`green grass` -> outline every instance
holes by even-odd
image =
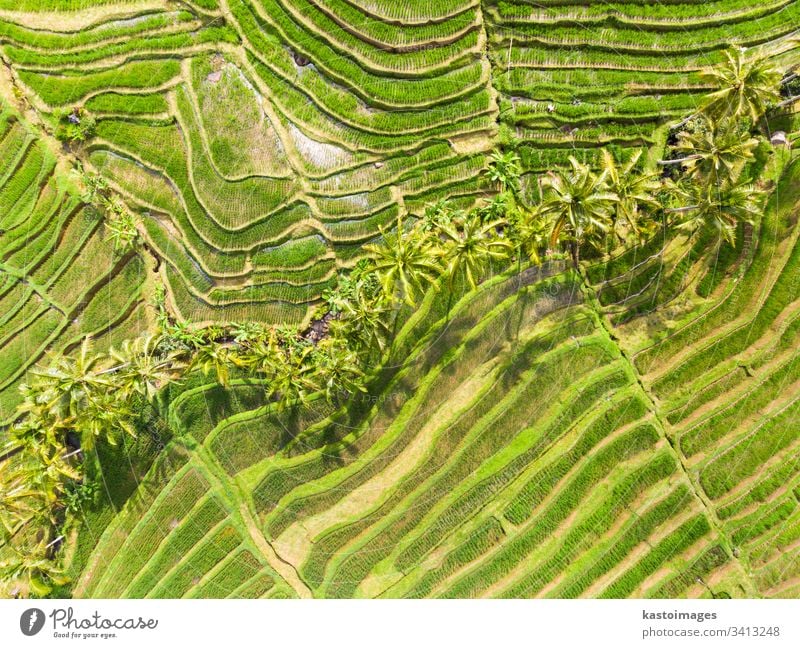
[[[106,578],[94,591],[92,595],[110,597],[120,596],[126,584],[139,573],[164,539],[168,537],[172,524],[181,522],[207,490],[208,484],[200,474],[190,469],[183,477],[162,494],[160,501],[148,511],[147,515],[136,525],[127,541],[136,543],[137,550],[133,556],[124,551],[117,555],[106,571]]]
[[[93,113],[105,113],[116,114],[121,113],[133,115],[167,113],[168,107],[167,103],[162,94],[140,94],[130,95],[110,92],[96,95],[86,102],[86,109]]]
[[[698,580],[702,581],[707,575],[715,569],[723,566],[730,560],[722,545],[716,544],[704,551],[680,572],[659,586],[651,595],[655,598],[677,598],[685,593],[687,589],[697,585]]]
[[[152,591],[165,573],[179,565],[189,550],[200,542],[208,529],[213,527],[225,518],[226,512],[214,496],[205,498],[196,504],[195,509],[174,528],[147,563],[139,569],[124,591],[125,596],[131,598],[142,598]]]

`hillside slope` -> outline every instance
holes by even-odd
[[[100,217],[85,207],[67,173],[57,165],[57,157],[50,145],[18,112],[0,98],[0,355],[0,424],[8,422],[20,400],[19,385],[25,381],[26,373],[48,354],[74,351],[85,335],[93,335],[100,350],[148,330],[151,326],[141,292],[146,272],[144,259],[134,253],[118,254]]]
[[[518,148],[527,172],[548,169],[571,154],[592,160],[602,144],[617,148],[664,145],[665,123],[692,109],[705,88],[698,80],[698,69],[721,61],[724,43],[762,48],[784,66],[798,59],[792,32],[800,14],[800,2],[783,0],[755,6],[736,0],[655,4],[644,2],[610,5],[461,0],[442,2],[353,2],[349,0],[207,0],[186,3],[122,1],[104,3],[50,1],[0,4],[0,51],[28,99],[45,115],[80,107],[99,121],[82,157],[107,177],[139,214],[150,245],[165,262],[159,269],[175,313],[196,323],[253,320],[281,323],[304,322],[338,268],[351,267],[362,255],[363,245],[395,222],[396,213],[422,214],[426,205],[447,198],[467,207],[487,189],[479,178],[488,152],[497,142]]]
[[[704,233],[691,240],[663,231],[644,244],[571,269],[558,262],[509,270],[450,300],[432,289],[400,325],[388,362],[372,373],[368,391],[338,409],[316,394],[307,406],[280,411],[264,397],[263,384],[235,372],[229,390],[197,374],[164,390],[160,405],[170,440],[145,475],[124,451],[106,466],[106,479],[124,485],[77,516],[67,557],[74,597],[794,597],[800,595],[800,467],[798,461],[800,164],[783,151],[764,163],[775,180],[763,217],[753,226],[739,226],[736,248],[722,247]],[[466,208],[490,191],[482,176],[488,151],[501,144],[521,152],[526,192],[536,191],[535,176],[572,156],[593,161],[600,148],[645,148],[651,163],[662,155],[670,124],[691,111],[703,91],[697,70],[718,61],[727,42],[764,50],[785,68],[797,61],[798,1],[776,0],[757,6],[740,1],[611,4],[508,1],[196,0],[178,3],[137,0],[0,0],[0,51],[17,89],[47,125],[78,106],[98,121],[87,143],[60,149],[5,102],[0,110],[0,402],[0,425],[10,416],[26,371],[49,352],[69,351],[88,333],[103,348],[151,328],[142,285],[163,281],[170,311],[180,320],[201,324],[250,320],[274,324],[305,323],[339,269],[352,267],[399,213],[417,215],[442,198]],[[72,153],[103,175],[136,213],[147,253],[116,254],[100,219],[90,216],[61,167]],[[779,125],[796,139],[796,118],[783,115]]]

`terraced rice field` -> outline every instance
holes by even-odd
[[[794,60],[794,41],[800,6],[783,0],[758,4],[729,0],[705,2],[666,2],[575,3],[552,0],[534,3],[504,0],[488,3],[485,10],[493,71],[493,83],[499,94],[501,139],[516,143],[529,171],[542,171],[564,162],[570,153],[588,161],[595,160],[600,147],[624,148],[661,145],[666,137],[665,120],[674,123],[697,108],[700,97],[710,89],[699,78],[698,71],[721,61],[726,44],[759,49],[781,62]]]
[[[8,422],[20,400],[19,387],[32,367],[49,353],[63,353],[75,349],[86,335],[93,335],[101,349],[146,331],[150,325],[140,289],[145,279],[145,262],[135,254],[116,255],[103,222],[84,207],[68,174],[58,167],[54,151],[7,102],[0,100],[0,263],[0,353],[3,359],[0,369],[0,423]]]
[[[87,11],[88,2],[9,3],[0,23],[0,44],[20,84],[43,113],[80,104],[100,120],[87,157],[142,214],[150,245],[166,261],[161,270],[175,311],[189,321],[251,320],[301,323],[339,268],[352,266],[381,227],[393,223],[397,212],[419,214],[427,204],[446,197],[470,205],[484,189],[477,176],[494,141],[516,144],[529,172],[564,162],[570,153],[592,160],[600,145],[623,147],[663,144],[665,121],[691,110],[707,87],[698,81],[697,70],[721,60],[724,43],[766,47],[781,62],[794,57],[792,36],[800,7],[786,0],[755,6],[735,0],[695,3],[592,5],[467,0],[430,3],[356,3],[345,0],[215,0],[177,5],[129,0]]]
[[[68,559],[75,597],[800,597],[799,345],[800,341],[800,162],[766,165],[777,179],[761,220],[737,230],[737,248],[720,248],[710,235],[691,241],[662,232],[643,244],[576,271],[557,261],[498,274],[449,304],[432,290],[400,327],[388,363],[375,369],[369,390],[338,409],[316,394],[308,407],[279,412],[255,381],[235,373],[228,389],[200,376],[169,388],[161,403],[172,439],[125,504],[82,519],[82,550]],[[523,161],[526,192],[535,193],[537,175],[574,156],[593,163],[601,148],[644,148],[651,164],[662,155],[670,125],[695,109],[706,87],[697,72],[721,60],[726,43],[757,48],[786,68],[796,63],[800,3],[792,0],[604,3],[514,0],[194,0],[175,4],[157,0],[0,0],[0,51],[20,92],[44,119],[79,105],[98,120],[95,134],[83,147],[61,151],[6,100],[0,116],[0,424],[10,417],[27,370],[49,352],[71,351],[87,333],[105,347],[153,328],[143,287],[158,278],[166,285],[169,310],[179,319],[200,325],[229,322],[306,323],[339,270],[352,267],[400,214],[418,215],[442,198],[466,208],[491,191],[482,173],[496,145],[515,146]],[[87,167],[99,171],[139,217],[147,252],[115,255],[101,220],[88,214],[59,158],[76,152]],[[796,139],[798,119],[789,113],[780,123]]]
[[[198,447],[193,459],[245,502],[241,510],[272,568],[291,566],[286,583],[296,596],[345,597],[611,597],[794,596],[797,578],[798,493],[795,454],[794,325],[798,164],[787,169],[759,226],[751,233],[737,277],[723,276],[701,304],[681,314],[669,292],[660,292],[661,310],[613,325],[620,305],[603,296],[627,283],[632,295],[641,262],[623,258],[601,268],[625,270],[584,292],[572,271],[555,264],[495,278],[460,300],[448,317],[433,293],[399,335],[396,355],[408,360],[382,372],[379,389],[341,412],[314,405],[302,417],[278,415],[254,399],[253,385],[239,385],[223,400],[220,388],[208,384],[188,389],[172,399],[172,422]],[[658,263],[665,287],[681,281],[684,295],[704,293],[707,256],[687,269],[682,257],[653,256],[644,248],[645,264]],[[667,307],[676,309],[661,340],[642,347],[642,330],[664,321]],[[80,595],[107,596],[89,568],[80,581]],[[116,555],[114,526],[102,536],[95,556]],[[139,519],[136,505],[118,516],[119,524]],[[178,487],[186,471],[177,471],[163,491]],[[177,526],[156,551],[179,541]],[[133,554],[142,546],[132,534],[126,539]],[[212,538],[216,523],[205,525],[205,538]]]
[[[343,0],[325,2],[227,0],[196,5],[147,7],[135,2],[113,3],[100,12],[70,13],[80,30],[54,33],[37,28],[41,14],[15,14],[2,23],[3,52],[42,112],[80,104],[100,119],[88,158],[143,215],[148,240],[165,262],[161,271],[176,311],[190,321],[251,320],[300,323],[339,268],[352,266],[362,254],[362,245],[376,237],[381,226],[393,223],[398,211],[420,213],[427,202],[452,195],[469,204],[481,190],[477,177],[496,129],[497,107],[491,85],[481,10],[477,3],[448,3],[432,24],[420,24],[423,16],[393,15],[391,5],[363,9]]]

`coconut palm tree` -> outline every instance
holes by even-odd
[[[368,354],[375,348],[382,353],[390,336],[390,329],[389,322],[392,309],[388,300],[381,291],[376,294],[366,278],[356,281],[352,297],[342,304],[341,319],[331,321],[331,331],[334,337],[348,338],[355,349]]]
[[[60,506],[60,500],[66,488],[67,482],[81,479],[80,471],[71,464],[63,446],[46,443],[40,443],[30,448],[34,458],[32,462],[32,469],[29,475],[30,482],[43,496],[48,515],[52,515],[55,509]],[[51,524],[55,524],[55,519],[51,518]]]
[[[542,205],[542,211],[551,221],[550,247],[554,247],[559,240],[566,242],[571,254],[575,268],[578,269],[580,245],[586,242],[594,242],[611,228],[615,205],[619,197],[608,188],[608,171],[602,171],[599,175],[592,172],[590,167],[577,161],[574,157],[569,156],[570,168],[548,174],[544,181],[546,188]]]
[[[492,260],[500,260],[508,258],[513,251],[513,246],[508,239],[500,237],[497,233],[505,223],[499,220],[484,223],[474,214],[470,214],[459,228],[452,224],[441,229],[441,233],[444,239],[443,246],[443,257],[445,265],[445,273],[451,286],[456,278],[463,275],[473,289]]]
[[[549,225],[543,213],[541,205],[536,205],[530,209],[518,210],[514,215],[509,228],[509,237],[516,249],[520,259],[520,264],[523,255],[532,263],[537,264],[541,262],[541,251],[547,247],[549,238]]]
[[[230,375],[230,367],[234,362],[234,354],[231,349],[221,344],[214,342],[207,342],[197,347],[193,353],[189,368],[190,371],[201,371],[205,377],[213,373],[217,381],[223,388],[227,389],[229,385]]]
[[[81,478],[79,472],[72,464],[66,452],[60,434],[50,428],[33,433],[29,430],[19,434],[15,428],[11,431],[23,445],[23,450],[11,460],[11,464],[4,467],[2,474],[3,497],[3,508],[8,504],[11,510],[20,513],[26,511],[25,523],[35,519],[39,521],[38,527],[55,524],[54,512],[65,489],[67,482]]]
[[[43,493],[37,487],[36,481],[40,468],[32,461],[29,454],[25,453],[16,457],[4,465],[0,480],[0,537],[7,543],[26,524],[36,519],[49,518],[48,506]]]
[[[114,443],[122,434],[136,435],[130,422],[133,417],[130,403],[118,384],[107,371],[99,367],[108,357],[91,352],[91,340],[87,337],[83,342],[76,357],[58,356],[46,369],[37,369],[30,371],[34,378],[31,386],[23,388],[24,402],[19,411],[28,415],[30,431],[34,432],[38,429],[50,445],[63,447],[63,440],[60,435],[66,430],[73,429],[81,435],[81,446],[85,449],[91,449],[98,437],[104,437]]]
[[[20,551],[11,545],[6,550],[12,555],[0,561],[0,582],[13,587],[18,587],[23,595],[28,595],[32,594],[38,597],[47,596],[52,590],[53,585],[61,585],[70,581],[62,569],[56,562],[47,558],[43,552],[36,552]]]
[[[703,227],[711,227],[717,231],[720,237],[732,244],[735,242],[736,229],[739,222],[753,223],[755,218],[759,215],[764,192],[748,184],[728,182],[720,186],[712,184],[688,183],[678,187],[676,196],[686,205],[667,210],[679,217],[677,228],[693,234]]]
[[[357,391],[366,392],[364,384],[365,375],[360,364],[358,354],[347,346],[342,340],[330,337],[322,341],[317,347],[314,354],[314,361],[318,368],[318,377],[321,387],[325,392],[326,398],[330,403],[342,394],[351,394]]]
[[[307,397],[320,389],[318,381],[317,368],[313,360],[314,345],[308,344],[291,347],[275,367],[269,386],[270,396],[277,397],[277,410],[282,411],[290,404],[303,404],[307,402]]]
[[[244,352],[241,356],[241,365],[269,379],[274,374],[277,364],[283,361],[284,352],[280,346],[278,335],[275,329],[271,328],[267,334],[259,337],[253,342],[249,344]]]
[[[743,49],[733,48],[725,52],[726,60],[723,64],[705,69],[700,73],[701,79],[713,85],[717,89],[707,95],[702,106],[702,111],[716,119],[748,117],[754,125],[765,112],[771,102],[780,102],[779,90],[782,74],[767,57],[746,56]]]
[[[607,174],[609,189],[617,196],[612,217],[614,234],[623,243],[630,234],[639,239],[646,234],[650,220],[645,218],[661,207],[655,196],[661,187],[657,172],[637,169],[643,150],[638,150],[625,162],[618,162],[607,148],[602,150],[602,168]]]
[[[173,325],[166,321],[167,325],[165,333],[168,337],[173,339],[178,344],[183,346],[188,349],[199,347],[205,343],[207,338],[202,332],[192,328],[186,321],[176,321]]]
[[[87,400],[80,417],[76,422],[75,426],[81,433],[81,449],[86,452],[93,450],[98,439],[103,439],[116,446],[125,436],[136,437],[136,431],[133,422],[135,414],[131,400],[125,396],[123,391],[112,388],[95,393]]]
[[[77,420],[92,395],[110,386],[109,379],[103,376],[99,366],[104,357],[91,351],[91,338],[85,337],[77,354],[73,357],[62,355],[56,356],[47,368],[30,370],[34,378],[32,387],[39,393],[38,401],[46,406],[62,423]]]
[[[176,371],[183,366],[180,354],[174,351],[165,355],[160,352],[159,347],[163,339],[161,335],[150,335],[123,341],[119,349],[111,348],[110,355],[117,365],[101,373],[113,372],[115,388],[123,394],[138,393],[152,402],[161,386],[175,375]]]
[[[661,165],[672,164],[682,164],[687,170],[689,176],[696,180],[716,184],[736,181],[747,163],[754,158],[754,151],[760,141],[729,121],[715,122],[705,119],[693,133],[685,132],[681,133],[675,150],[680,156],[672,160],[661,161]]]
[[[395,232],[389,233],[382,231],[384,238],[383,244],[372,244],[365,247],[374,270],[378,275],[386,295],[393,300],[398,297],[409,305],[414,305],[416,295],[425,291],[426,286],[433,282],[442,273],[437,252],[429,236],[417,227],[405,232],[402,216],[398,215]]]

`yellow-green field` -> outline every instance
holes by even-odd
[[[285,409],[265,395],[263,382],[234,367],[229,386],[200,373],[164,387],[157,400],[162,436],[99,446],[92,461],[103,470],[100,494],[68,519],[61,559],[71,580],[55,592],[76,597],[335,598],[370,597],[799,597],[800,591],[800,165],[789,148],[771,148],[758,149],[766,207],[754,224],[739,223],[733,247],[704,231],[691,240],[665,227],[640,244],[585,256],[578,269],[559,257],[492,268],[474,291],[440,280],[398,318],[389,352],[369,372],[366,389],[339,403],[317,393]],[[30,369],[56,355],[74,353],[88,334],[101,351],[156,329],[156,286],[165,286],[165,312],[195,328],[248,322],[306,327],[330,290],[402,216],[419,217],[435,202],[467,210],[495,191],[485,172],[491,150],[515,149],[522,161],[521,196],[534,197],[542,175],[574,157],[595,167],[603,147],[621,155],[641,149],[650,169],[663,156],[671,126],[696,110],[709,87],[699,71],[722,62],[726,46],[744,46],[787,72],[799,63],[800,2],[737,0],[597,3],[586,0],[103,0],[0,0],[0,327],[0,440],[6,441]],[[143,244],[136,250],[116,251],[105,221],[87,202],[72,167],[103,177],[135,217]],[[62,143],[52,132],[76,107],[97,123],[85,142]],[[791,103],[769,112],[768,127],[795,142],[800,130]]]

